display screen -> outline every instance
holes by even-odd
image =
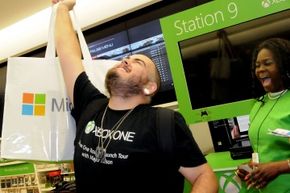
[[[235,141],[243,139],[248,137],[249,119],[249,115],[242,115],[244,116],[239,116],[232,118],[227,119],[228,125],[228,132],[230,133],[231,139],[231,140],[235,140]]]
[[[289,23],[289,10],[249,21],[229,27],[221,29],[198,36],[179,42],[181,56],[192,109],[196,109],[240,101],[257,97],[264,94],[262,89],[258,95],[254,97],[252,90],[253,80],[251,72],[252,54],[256,46],[265,39],[273,37],[279,37],[289,39],[290,26],[286,27],[284,23]],[[255,35],[259,33],[259,36]]]
[[[91,54],[93,59],[101,58],[106,59],[120,60],[125,57],[132,54],[144,54],[151,58],[154,62],[160,74],[161,78],[161,91],[169,90],[173,89],[173,83],[168,60],[167,58],[167,54],[159,20],[154,20],[144,24],[136,26],[109,36],[100,39],[88,44],[89,48]]]
[[[236,119],[239,129],[239,131],[241,135],[247,133],[249,126],[249,115],[242,115],[244,116],[240,116],[236,117]]]
[[[107,59],[118,60],[131,53],[131,49],[126,30],[118,33],[111,35],[99,40],[97,40],[89,44],[88,43],[89,50],[93,59],[101,58],[103,59]]]
[[[284,1],[279,1],[279,5],[273,5],[270,9],[266,8],[257,1],[245,0],[234,0],[230,1],[212,1],[202,5],[172,15],[161,19],[162,30],[166,44],[167,51],[177,97],[179,110],[183,115],[189,124],[223,119],[248,114],[250,111],[255,101],[255,97],[265,93],[262,88],[259,93],[254,93],[253,89],[255,81],[252,77],[251,68],[253,51],[257,44],[271,37],[279,37],[289,39],[290,26],[289,13],[290,15],[289,4]],[[225,33],[231,49],[226,48],[226,52],[218,47],[220,38],[222,33]]]
[[[250,143],[248,135],[249,123],[249,115],[242,115],[240,116],[234,117],[226,119],[222,119],[218,120],[210,121],[208,123],[212,139],[215,151],[226,151],[230,148],[236,144],[239,144],[244,147],[250,146]]]

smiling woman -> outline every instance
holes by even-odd
[[[250,167],[254,169],[250,174],[240,169],[237,172],[241,179],[245,180],[249,188],[251,188],[255,193],[261,191],[266,193],[275,192],[289,192],[290,189],[288,181],[290,176],[290,169],[288,165],[289,155],[289,140],[287,137],[275,136],[269,134],[269,132],[278,128],[282,128],[289,132],[290,128],[290,117],[289,104],[290,94],[289,90],[290,86],[290,57],[290,41],[285,39],[277,38],[270,38],[260,43],[253,53],[252,66],[252,73],[256,75],[257,80],[256,84],[261,84],[266,93],[266,94],[257,99],[250,113],[250,120],[249,135],[251,144],[253,148],[256,159],[255,163],[249,163]]]
[[[266,92],[272,92],[270,93],[277,92],[285,89],[282,81],[282,78],[279,73],[279,67],[274,57],[272,52],[269,49],[263,48],[259,53],[257,57],[255,69],[255,72],[256,76],[260,81],[263,87]]]
[[[289,80],[290,76],[290,68],[288,63],[289,51],[288,44],[287,40],[280,39],[276,38],[272,38],[265,41],[260,44],[254,53],[253,59],[252,72],[257,78],[260,82],[264,90],[268,93],[272,93],[282,91],[287,88],[288,88],[290,84]]]

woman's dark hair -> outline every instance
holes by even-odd
[[[262,87],[260,83],[258,81],[255,75],[255,71],[256,63],[257,56],[260,50],[265,49],[263,48],[270,50],[273,54],[274,59],[277,64],[282,78],[283,84],[288,90],[290,87],[290,41],[285,39],[277,38],[271,38],[264,41],[258,45],[254,51],[252,56],[252,60],[251,71],[253,79],[253,91],[254,97],[259,97],[258,94],[261,91]]]

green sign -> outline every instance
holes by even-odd
[[[16,175],[21,174],[25,174],[34,173],[34,165],[31,163],[22,163],[14,164],[12,163],[8,165],[1,165],[0,168],[0,176]]]
[[[289,10],[290,6],[290,0],[216,0],[211,2],[210,2],[161,19],[162,32],[163,32],[171,70],[180,112],[184,115],[188,123],[192,123],[206,121],[214,120],[248,114],[253,104],[254,100],[250,99],[236,102],[196,109],[192,109],[183,66],[179,43],[182,41],[204,34],[252,20],[276,13],[285,10]],[[200,116],[205,112],[208,116]]]

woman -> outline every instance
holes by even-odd
[[[277,38],[271,38],[261,43],[253,53],[252,72],[256,80],[265,91],[265,95],[259,98],[253,107],[250,113],[250,120],[249,137],[254,151],[252,160],[249,164],[251,171],[246,171],[241,167],[235,172],[239,177],[246,182],[248,189],[252,189],[248,192],[264,192],[271,193],[276,192],[283,193],[290,192],[290,165],[289,161],[290,157],[290,138],[275,136],[268,133],[277,128],[285,129],[290,131],[290,94],[289,90],[290,84],[290,43],[288,40]],[[256,86],[256,92],[258,89],[257,84]]]

